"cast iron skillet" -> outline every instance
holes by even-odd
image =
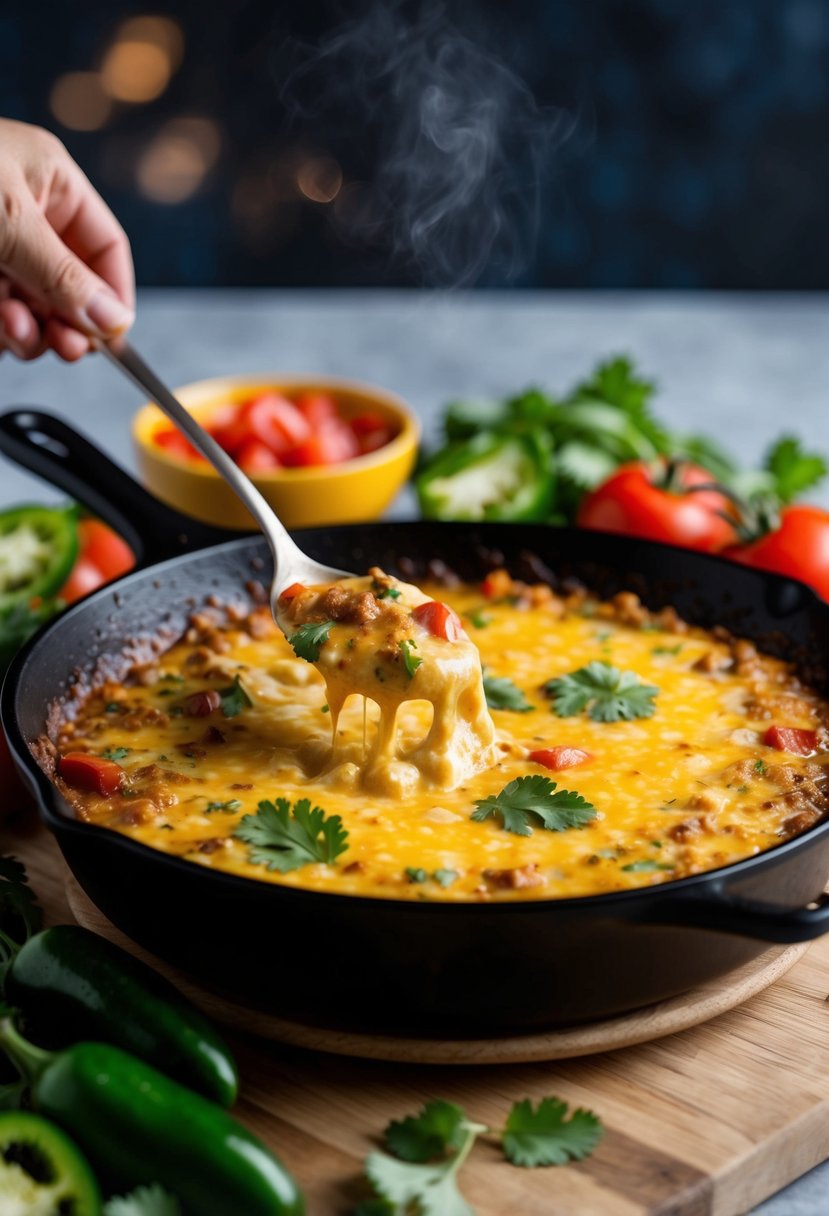
[[[16,761],[81,887],[115,924],[143,946],[225,990],[286,1017],[335,1026],[388,1032],[474,1034],[535,1028],[605,1017],[668,997],[739,966],[775,943],[809,940],[829,929],[829,899],[821,894],[829,872],[829,821],[765,853],[716,871],[646,889],[571,899],[478,905],[387,901],[302,891],[217,872],[161,853],[111,831],[77,822],[27,746],[44,731],[52,709],[99,660],[138,650],[162,629],[174,634],[209,593],[236,600],[251,576],[270,579],[267,546],[255,536],[218,541],[218,534],[164,508],[80,436],[50,416],[19,411],[0,418],[0,450],[85,502],[124,534],[139,555],[139,569],[73,607],[39,633],[15,660],[2,691],[2,717]],[[653,607],[673,603],[685,618],[707,626],[719,622],[800,663],[810,678],[825,688],[829,657],[829,607],[801,584],[679,549],[597,533],[533,526],[394,523],[307,530],[297,540],[320,561],[361,570],[374,562],[390,570],[405,555],[421,570],[437,556],[464,577],[477,578],[502,560],[514,574],[536,577],[548,566],[554,581],[578,578],[604,595],[628,587]]]

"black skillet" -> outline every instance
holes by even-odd
[[[257,537],[227,538],[163,507],[71,428],[49,416],[20,410],[0,417],[0,450],[81,500],[123,533],[139,555],[139,569],[73,607],[43,629],[13,662],[2,692],[2,719],[17,763],[79,884],[112,922],[147,949],[228,992],[289,1018],[366,1031],[472,1034],[531,1029],[610,1016],[666,998],[742,965],[774,943],[810,940],[829,930],[829,899],[821,894],[829,873],[829,821],[767,852],[719,870],[645,889],[582,898],[480,905],[378,900],[296,890],[218,872],[153,850],[120,834],[76,821],[28,746],[56,721],[56,711],[96,666],[125,667],[125,656],[145,652],[159,636],[173,637],[208,594],[238,601],[251,577],[270,581],[267,545]],[[539,526],[391,523],[305,530],[297,539],[318,560],[359,570],[375,563],[417,575],[438,557],[463,577],[475,579],[502,561],[516,575],[580,580],[605,596],[623,588],[635,590],[651,608],[672,603],[686,619],[708,626],[720,623],[797,662],[810,679],[829,692],[829,608],[803,585],[702,555],[633,539]]]

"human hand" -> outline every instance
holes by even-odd
[[[120,225],[58,139],[44,129],[0,118],[0,352],[6,349],[24,360],[32,359],[51,348],[64,360],[75,361],[90,349],[90,337],[110,338],[128,329],[134,318],[134,275],[129,243]]]

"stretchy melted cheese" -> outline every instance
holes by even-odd
[[[480,654],[461,627],[461,621],[415,586],[390,578],[375,568],[368,577],[344,579],[331,586],[303,588],[280,597],[277,621],[293,646],[312,660],[324,681],[332,728],[332,750],[325,771],[339,784],[365,788],[368,792],[410,794],[424,784],[448,791],[494,762],[494,729],[484,695]],[[403,704],[423,700],[432,706],[432,725],[422,742],[414,749],[405,747],[397,732],[398,715]],[[373,732],[355,740],[350,732],[339,732],[340,717],[347,700],[356,694],[375,704],[379,715]],[[423,608],[443,611],[443,634],[433,632],[417,614]],[[302,646],[297,641],[304,629],[313,632],[323,626],[326,635]]]
[[[488,742],[485,716],[475,700],[452,717],[453,696],[441,701],[429,679],[420,690],[447,719],[437,733],[429,700],[412,700],[432,645],[413,633],[424,664],[410,680],[403,671],[371,688],[371,656],[358,650],[361,685],[370,696],[344,698],[336,667],[361,625],[336,624],[329,635],[332,662],[320,664],[329,686],[312,663],[297,657],[264,608],[218,624],[202,613],[187,636],[126,686],[108,684],[91,694],[56,742],[60,751],[113,756],[126,772],[126,786],[110,798],[59,783],[81,817],[203,866],[296,887],[377,897],[476,901],[577,896],[653,884],[721,866],[774,846],[814,823],[825,813],[826,704],[778,660],[758,655],[750,643],[724,640],[682,624],[669,608],[652,616],[629,594],[603,605],[578,594],[565,601],[545,587],[526,588],[504,576],[487,584],[488,599],[478,587],[426,588],[423,595],[453,605],[473,638],[489,677],[509,677],[533,707],[527,712],[494,708],[495,744]],[[339,815],[348,834],[347,849],[331,864],[314,862],[282,874],[251,861],[249,846],[233,834],[243,816],[255,813],[260,800],[309,798],[329,815]],[[609,663],[657,689],[652,716],[612,722],[594,721],[585,710],[560,717],[542,685],[595,661]],[[583,826],[553,831],[534,823],[530,836],[505,831],[497,817],[473,821],[476,801],[499,793],[513,778],[541,775],[586,798],[597,814]],[[817,732],[814,756],[791,755],[763,743],[770,725]],[[564,745],[590,753],[581,765],[557,773],[529,759],[531,753]],[[460,723],[478,733],[479,760],[451,755]],[[238,677],[252,704],[229,705],[235,716],[225,716],[216,697]],[[471,690],[459,675],[457,705]]]

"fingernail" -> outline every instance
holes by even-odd
[[[23,344],[30,340],[33,336],[34,323],[31,316],[14,312],[5,321],[5,331],[8,337],[16,343]]]
[[[14,355],[21,360],[25,358],[24,352],[18,342],[10,336],[6,327],[0,324],[0,343],[4,346]]]
[[[133,312],[124,305],[114,294],[104,291],[100,291],[92,297],[87,306],[85,312],[91,327],[104,337],[123,332],[130,326],[134,318]]]

